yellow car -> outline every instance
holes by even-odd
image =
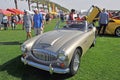
[[[116,19],[109,18],[109,22],[106,28],[106,29],[105,33],[108,34],[115,35],[119,37],[120,37],[120,20]],[[87,15],[88,19],[87,17],[88,22],[91,22],[89,23],[94,22],[95,19],[98,19],[99,15],[99,14],[101,11],[101,9],[96,6],[92,6],[88,11]]]

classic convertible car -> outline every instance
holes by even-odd
[[[96,28],[91,24],[86,24],[86,22],[72,22],[68,24],[58,24],[61,22],[58,22],[56,26],[58,26],[54,30],[47,32],[46,32],[41,35],[39,35],[30,39],[26,41],[21,45],[21,49],[23,53],[22,58],[21,56],[21,61],[25,64],[27,64],[34,67],[47,71],[51,72],[49,73],[52,74],[53,72],[56,73],[63,74],[68,73],[71,75],[75,75],[77,72],[79,68],[80,64],[80,59],[81,57],[90,47],[95,45],[96,37]]]

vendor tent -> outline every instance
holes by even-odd
[[[8,8],[7,10],[6,8],[6,10],[11,12],[15,14],[17,14],[17,12],[13,10]]]
[[[12,9],[15,11],[19,14],[23,14],[25,13],[21,10],[17,9]]]
[[[4,15],[9,16],[12,14],[14,14],[14,13],[6,10],[0,9],[0,13]]]
[[[7,11],[9,11],[15,13],[16,15],[23,14],[24,14],[24,12],[18,9],[9,9],[8,7]]]

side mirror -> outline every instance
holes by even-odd
[[[88,25],[88,30],[94,29],[93,28],[93,24],[92,23]]]
[[[89,29],[93,29],[93,27],[91,26],[89,27],[87,28]]]

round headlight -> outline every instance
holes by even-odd
[[[22,51],[25,52],[26,52],[27,49],[25,45],[22,45],[21,48]]]
[[[67,58],[66,57],[63,53],[60,53],[58,56],[59,59],[63,61]]]

